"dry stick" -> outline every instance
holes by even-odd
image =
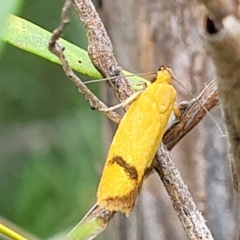
[[[218,94],[218,89],[216,80],[214,79],[206,85],[206,86],[199,95],[188,103],[188,107],[186,111],[183,111],[180,121],[175,124],[164,134],[163,141],[166,146],[169,150],[173,148],[180,140],[185,135],[196,126],[196,125],[206,114],[206,110],[209,111],[215,106],[219,103]]]
[[[203,27],[200,32],[204,45],[213,61],[216,70],[220,101],[221,99],[222,108],[226,123],[228,135],[228,140],[230,144],[230,151],[232,159],[233,179],[235,188],[238,195],[238,234],[240,240],[240,120],[239,122],[240,114],[240,85],[239,81],[240,77],[240,40],[239,42],[240,34],[240,21],[234,15],[229,15],[221,20],[223,26],[219,29],[216,28],[215,21],[210,18],[210,16],[205,16]],[[208,10],[211,12],[212,8]]]
[[[156,156],[155,163],[155,169],[159,174],[168,193],[173,203],[173,206],[180,220],[188,235],[189,239],[213,239],[209,229],[206,227],[204,219],[201,213],[197,209],[195,204],[186,186],[182,180],[180,173],[171,159],[168,152],[164,149],[164,145],[162,145]],[[173,148],[177,142],[191,130],[206,114],[205,108],[208,111],[219,103],[217,85],[216,81],[212,80],[195,99],[190,102],[188,107],[181,117],[180,121],[165,133],[163,141],[169,150]]]
[[[157,153],[155,161],[155,169],[159,174],[168,194],[172,201],[173,207],[185,230],[189,239],[194,240],[200,240],[213,239],[210,230],[207,228],[204,217],[202,215],[198,210],[187,187],[182,180],[181,175],[175,164],[172,160],[164,144],[162,144]]]
[[[88,39],[88,52],[91,60],[95,67],[106,77],[110,77],[117,76],[115,82],[109,81],[110,85],[114,88],[114,92],[117,98],[120,102],[124,101],[134,93],[129,82],[124,76],[122,72],[122,68],[118,64],[113,54],[113,49],[112,44],[103,24],[91,1],[87,0],[72,0],[72,2],[78,15],[86,30]]]
[[[64,28],[69,22],[68,16],[69,14],[69,10],[71,6],[71,0],[67,0],[64,5],[62,12],[61,21],[58,27],[54,30],[48,46],[49,50],[58,57],[62,65],[62,67],[65,73],[68,77],[77,87],[80,93],[82,93],[89,102],[92,109],[106,109],[107,107],[104,103],[99,100],[86,86],[80,79],[71,69],[67,61],[63,52],[65,47],[61,45],[58,41],[62,33]],[[104,114],[114,122],[119,123],[121,119],[121,118],[118,114],[112,111],[104,112]]]
[[[119,73],[119,71],[113,71],[113,69],[119,70],[120,68],[117,64],[112,52],[112,45],[105,29],[91,1],[89,0],[71,0],[80,18],[86,29],[89,43],[88,51],[93,63],[101,72],[105,76],[112,76],[116,73]],[[174,178],[172,179],[177,181],[170,182],[175,185],[175,189],[178,189],[177,194],[178,199],[188,198],[188,202],[192,203],[191,207],[195,206],[193,209],[187,206],[184,207],[184,211],[180,212],[176,212],[182,214],[179,218],[187,231],[188,237],[191,239],[212,239],[211,234],[206,225],[203,217],[199,217],[199,212],[198,212],[189,192],[187,191],[187,187],[184,185],[187,192],[183,197],[181,194],[181,190],[178,185],[179,181]],[[125,100],[131,93],[128,82],[127,82],[122,78],[120,78],[116,85],[112,85],[116,93],[117,98],[121,101]],[[172,169],[174,165],[170,158],[166,158],[166,161],[162,162],[166,164],[166,169]],[[175,209],[181,209],[182,206],[180,201],[175,201],[177,202],[173,202]],[[161,156],[165,155],[168,156],[168,153],[162,149]],[[187,225],[183,220],[188,218],[191,224]],[[157,154],[156,158],[161,162],[161,157]],[[169,195],[175,195],[176,191],[175,191]],[[159,167],[157,167],[161,165],[156,165],[158,171],[159,173]],[[163,175],[160,174],[163,180],[165,179]],[[179,174],[178,176],[182,183],[183,183]],[[190,217],[187,215],[196,216],[194,217]],[[168,189],[172,192],[170,186]],[[167,184],[167,180],[163,182]],[[95,207],[95,212],[98,210]],[[186,214],[186,218],[181,216],[185,216]],[[91,211],[89,214],[91,215]]]

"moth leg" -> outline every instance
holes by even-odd
[[[125,107],[130,104],[136,99],[137,99],[139,95],[144,91],[142,90],[134,93],[128,98],[123,102],[111,107],[104,109],[100,109],[100,111],[105,112],[107,112],[112,111],[121,107]]]
[[[175,104],[174,104],[172,112],[168,120],[167,126],[165,131],[172,127],[172,126],[178,122],[179,122],[179,120],[181,116],[182,113],[180,108],[175,101]]]
[[[175,121],[178,121],[180,118],[182,114],[181,108],[178,106],[176,102],[175,103],[173,109],[173,110],[175,117]]]

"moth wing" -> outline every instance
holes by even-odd
[[[120,123],[111,145],[107,159],[100,182],[97,194],[99,205],[111,211],[120,211],[129,215],[134,205],[142,184],[146,172],[150,168],[154,156],[161,141],[163,135],[167,127],[168,120],[172,112],[175,103],[176,93],[174,89],[171,85],[153,83],[133,102]]]

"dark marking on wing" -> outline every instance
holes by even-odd
[[[138,179],[138,174],[136,168],[133,166],[132,166],[125,161],[121,156],[115,156],[114,158],[109,161],[108,165],[117,164],[124,169],[124,171],[128,174],[130,178],[137,181]]]

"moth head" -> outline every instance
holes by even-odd
[[[157,72],[155,81],[161,84],[162,83],[168,84],[172,84],[172,77],[173,73],[171,69],[170,68],[165,66],[161,66],[158,70]]]

